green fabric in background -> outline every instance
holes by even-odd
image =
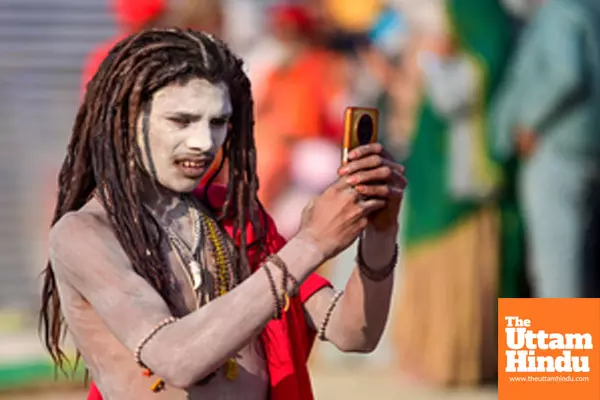
[[[511,21],[497,0],[448,0],[447,5],[448,18],[455,36],[459,51],[466,52],[477,60],[483,78],[480,102],[484,119],[481,132],[485,145],[481,155],[489,165],[502,172],[503,192],[501,198],[494,200],[501,213],[501,260],[500,297],[520,297],[524,271],[523,225],[514,194],[513,181],[516,165],[499,165],[492,159],[488,144],[490,134],[488,120],[490,101],[501,80],[511,50],[513,34]],[[435,111],[429,99],[424,97],[410,148],[410,155],[405,164],[410,187],[407,196],[407,219],[404,228],[404,236],[408,254],[413,249],[442,237],[463,220],[489,204],[456,200],[450,195],[447,176],[449,166],[448,151],[449,123]]]
[[[17,362],[4,365],[0,365],[0,394],[4,391],[12,391],[33,388],[42,386],[65,385],[70,385],[83,387],[84,381],[84,369],[80,366],[74,374],[70,372],[66,375],[56,371],[51,361],[41,360],[31,360],[29,361]]]

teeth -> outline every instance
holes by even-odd
[[[181,165],[187,168],[200,168],[202,167],[202,163],[193,161],[184,161],[180,163],[183,164]]]

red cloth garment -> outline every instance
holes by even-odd
[[[327,286],[332,286],[326,279],[313,272],[300,287],[298,296],[291,299],[290,307],[281,320],[271,320],[262,333],[262,337],[265,347],[269,374],[270,388],[269,400],[314,400],[307,363],[317,333],[306,322],[303,305],[314,293]],[[273,220],[267,215],[267,249],[270,254],[276,252],[284,246],[286,241],[278,232]],[[220,185],[211,185],[208,195],[208,200],[212,206],[218,208],[224,203],[226,191],[225,187]],[[257,247],[251,247],[248,252],[248,258],[254,271],[259,268],[261,261],[265,258],[266,254],[260,254]],[[92,382],[88,396],[88,400],[102,400],[102,396]],[[224,221],[224,228],[231,236],[233,232],[233,221]],[[255,237],[252,229],[248,229],[247,243],[252,243]],[[203,198],[203,188],[199,188],[194,192],[198,197]],[[239,235],[235,239],[239,242]]]
[[[166,0],[115,0],[113,4],[113,8],[119,22],[124,29],[136,31],[142,28],[148,23],[165,11],[166,4]]]
[[[270,8],[270,16],[271,24],[280,27],[293,27],[302,33],[307,34],[313,33],[316,27],[316,22],[315,20],[307,8],[300,5],[288,4],[276,4]]]

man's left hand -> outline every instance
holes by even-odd
[[[524,127],[519,127],[516,129],[517,141],[517,147],[519,156],[523,159],[528,159],[533,154],[537,147],[537,142],[538,136],[534,130],[528,129]]]
[[[380,143],[373,143],[357,147],[348,154],[348,163],[339,170],[340,177],[345,177],[358,193],[366,198],[373,197],[386,199],[386,206],[369,216],[369,225],[377,231],[388,231],[397,226],[399,213],[404,192],[407,182],[404,172],[404,167],[394,161],[390,154],[386,151]]]

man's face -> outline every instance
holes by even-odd
[[[195,189],[226,139],[229,119],[233,111],[227,85],[223,83],[212,84],[205,80],[194,78],[184,85],[172,84],[161,89],[153,95],[150,109],[141,113],[137,122],[137,140],[144,168],[159,184],[175,192],[186,193]]]

